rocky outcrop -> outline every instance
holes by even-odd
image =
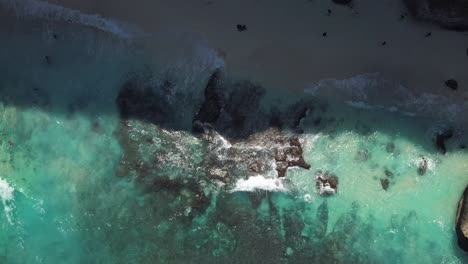
[[[215,123],[219,117],[224,104],[224,99],[221,94],[220,79],[221,72],[217,71],[212,74],[205,88],[204,95],[205,99],[200,109],[196,115],[194,120],[194,124],[193,129],[197,132],[204,132],[201,129],[200,123]]]
[[[458,204],[457,212],[456,217],[456,226],[455,226],[458,243],[459,247],[465,251],[468,252],[468,187],[467,185]]]
[[[311,165],[304,160],[303,153],[302,145],[298,137],[282,137],[277,139],[276,142],[275,153],[276,169],[278,173],[278,177],[286,177],[286,172],[289,167],[300,167],[306,169],[310,169]]]
[[[434,23],[444,28],[452,30],[463,31],[468,30],[468,0],[404,0],[405,3],[409,11],[415,19]]]
[[[337,193],[338,185],[338,177],[334,174],[328,171],[323,172],[322,170],[318,170],[316,174],[316,188],[319,194],[325,196],[333,195]]]

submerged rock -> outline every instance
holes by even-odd
[[[320,195],[326,196],[333,195],[337,193],[338,183],[338,177],[334,174],[328,171],[323,172],[322,170],[318,170],[315,176],[316,178],[316,188]]]
[[[370,154],[368,150],[367,149],[363,149],[363,150],[358,151],[355,158],[356,161],[364,162],[368,160],[369,160],[370,156]]]
[[[460,248],[467,252],[468,252],[468,187],[467,185],[458,204],[457,212],[456,217],[456,226],[455,226],[458,244]]]
[[[321,238],[325,237],[325,236],[327,232],[329,216],[329,211],[328,204],[327,200],[324,200],[321,205],[317,208],[316,216],[315,231],[315,237]]]
[[[422,157],[420,162],[419,163],[418,169],[417,171],[420,176],[424,175],[426,173],[428,166],[428,160],[424,157]]]
[[[392,178],[394,175],[392,171],[388,169],[384,169],[386,170],[384,171],[386,176],[389,178]]]
[[[390,142],[391,143],[387,143],[386,146],[386,151],[389,153],[394,153],[395,149],[395,144]]]
[[[445,155],[447,150],[446,151],[445,141],[453,137],[453,130],[449,129],[448,129],[446,130],[445,130],[436,134],[435,141],[436,147],[439,152]]]
[[[384,189],[386,192],[389,187],[390,183],[389,179],[385,178],[386,179],[380,179],[381,184],[383,189]]]
[[[437,24],[442,27],[447,29],[461,31],[468,30],[468,1],[464,0],[404,0],[405,3],[413,17],[418,20],[430,22]]]

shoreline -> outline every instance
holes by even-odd
[[[468,77],[462,70],[468,68],[468,57],[466,53],[468,46],[468,37],[465,33],[444,30],[434,25],[416,22],[410,16],[400,19],[400,14],[406,12],[401,2],[375,1],[365,0],[357,1],[353,9],[333,4],[329,1],[286,3],[279,1],[258,1],[254,3],[244,0],[232,4],[227,1],[198,1],[187,4],[182,1],[161,1],[154,3],[145,0],[140,2],[138,6],[118,3],[105,0],[99,3],[70,0],[55,0],[50,2],[78,9],[85,13],[94,14],[135,24],[149,35],[165,37],[165,31],[184,32],[199,35],[203,38],[224,57],[226,68],[232,76],[251,80],[269,87],[301,92],[310,85],[329,78],[345,79],[362,74],[378,72],[395,80],[414,91],[430,92],[447,96],[468,99]],[[447,79],[456,79],[459,83],[459,89],[454,93],[443,84]],[[248,30],[240,32],[236,30],[236,24],[245,24]],[[424,37],[428,32],[432,32],[430,37]],[[328,8],[332,11],[331,15],[327,15]],[[327,31],[327,37],[321,36]]]

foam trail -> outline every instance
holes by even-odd
[[[286,187],[283,184],[281,179],[266,178],[262,176],[252,176],[247,179],[239,179],[236,183],[236,185],[234,189],[232,189],[232,192],[244,191],[245,192],[252,192],[257,190],[278,191],[287,191]]]
[[[25,18],[38,18],[55,21],[66,21],[71,23],[83,25],[114,34],[120,37],[129,39],[141,35],[141,31],[137,30],[135,26],[116,21],[112,19],[105,18],[97,14],[92,15],[58,5],[39,0],[0,0],[0,5],[14,12],[18,17]]]
[[[0,177],[0,198],[4,208],[5,215],[7,219],[10,224],[13,224],[11,216],[11,211],[13,210],[12,203],[14,199],[14,188],[10,186],[8,182]]]

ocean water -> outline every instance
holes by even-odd
[[[145,36],[138,40],[129,39],[100,17],[85,17],[87,23],[64,22],[53,10],[34,20],[10,18],[10,26],[1,30],[0,70],[0,263],[443,263],[466,263],[468,259],[455,243],[454,221],[457,202],[468,181],[468,158],[466,130],[466,106],[432,94],[416,94],[392,81],[371,73],[346,80],[327,80],[310,85],[302,95],[265,88],[259,102],[231,96],[234,106],[247,107],[251,126],[262,123],[263,111],[284,111],[297,101],[310,108],[300,124],[305,159],[312,169],[290,168],[286,177],[278,180],[273,166],[261,175],[250,175],[242,166],[246,156],[268,161],[268,138],[263,130],[254,130],[260,137],[252,140],[231,138],[226,134],[214,132],[212,141],[191,132],[192,120],[203,101],[204,90],[212,73],[224,67],[223,61],[200,36],[191,33],[167,36]],[[150,115],[124,116],[116,103],[127,80],[136,80],[137,86],[151,87],[151,91],[139,98],[143,109],[151,109]],[[339,182],[337,195],[328,197],[319,196],[316,189],[315,175],[319,169],[337,174]],[[434,134],[448,128],[454,129],[454,137],[447,142],[447,155],[438,154],[433,142]],[[250,85],[228,79],[224,87],[227,94]],[[423,156],[429,161],[425,175],[418,175],[418,166]],[[253,112],[243,101],[258,105]],[[209,176],[212,171],[217,175],[224,173],[221,180]],[[383,181],[388,179],[388,190],[383,189]]]

